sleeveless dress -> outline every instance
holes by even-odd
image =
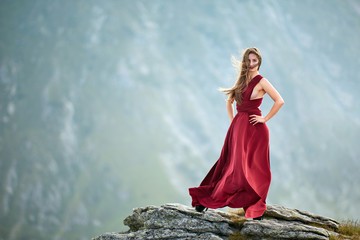
[[[192,206],[201,205],[214,209],[228,206],[232,208],[244,208],[246,218],[255,218],[263,215],[266,209],[266,200],[271,180],[271,175],[269,157],[269,132],[266,123],[259,123],[252,125],[249,121],[249,114],[261,115],[261,111],[257,108],[261,105],[262,98],[250,100],[252,92],[257,83],[262,79],[262,75],[256,75],[250,82],[247,89],[243,94],[243,100],[240,106],[237,104],[237,112],[227,132],[222,150],[219,159],[213,166],[201,183],[199,187],[189,188],[189,193],[192,198]]]

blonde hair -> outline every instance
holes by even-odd
[[[242,56],[242,60],[241,62],[233,56],[231,57],[232,65],[236,68],[239,73],[238,79],[237,80],[232,88],[219,88],[219,91],[225,92],[225,95],[229,95],[229,97],[226,101],[232,101],[235,99],[239,105],[242,101],[242,94],[246,89],[250,81],[248,61],[249,61],[249,55],[252,53],[256,55],[258,59],[258,69],[256,70],[259,70],[262,60],[261,54],[259,50],[255,47],[251,47],[244,50]]]

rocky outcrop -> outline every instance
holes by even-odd
[[[337,235],[338,224],[335,220],[295,209],[292,209],[280,206],[269,205],[264,215],[264,219],[260,221],[246,219],[240,212],[227,212],[209,209],[208,211],[201,213],[196,212],[194,208],[179,204],[165,204],[160,207],[150,206],[134,209],[133,214],[129,216],[124,220],[124,224],[130,227],[130,231],[118,233],[106,233],[92,239],[95,240],[114,240],[147,239],[206,239],[210,240],[229,239],[315,239],[324,240],[329,239],[330,235]]]

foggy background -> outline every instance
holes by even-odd
[[[174,202],[191,205],[188,188],[198,186],[220,155],[229,123],[224,95],[217,88],[233,86],[237,74],[230,61],[232,55],[239,58],[243,49],[254,46],[260,49],[263,59],[260,74],[267,78],[281,94],[286,103],[278,114],[267,123],[270,131],[270,155],[272,180],[267,203],[291,207],[338,219],[358,219],[360,212],[359,163],[360,105],[358,100],[360,67],[360,0],[319,0],[315,1],[275,0],[244,1],[188,0],[133,0],[21,1],[0,0],[0,239],[88,239],[102,233],[126,230],[122,220],[132,212],[132,208]],[[274,102],[267,95],[264,99],[261,109],[265,116]]]

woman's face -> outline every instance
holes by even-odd
[[[250,53],[249,56],[248,63],[249,71],[254,72],[252,71],[256,71],[258,70],[258,66],[257,68],[259,61],[256,54],[252,53]]]

